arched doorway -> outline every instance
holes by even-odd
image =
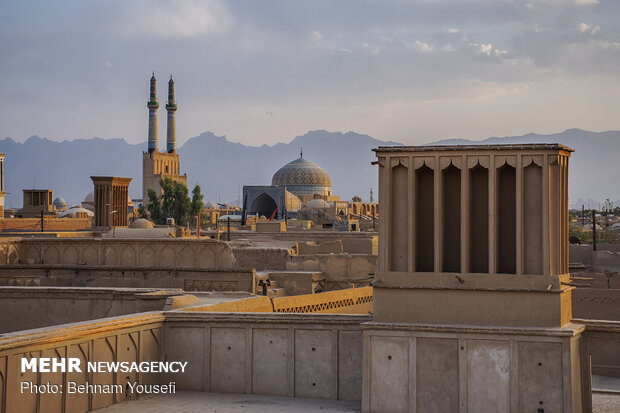
[[[253,202],[251,208],[253,214],[259,213],[259,216],[265,216],[266,218],[270,218],[277,208],[277,205],[273,198],[265,193],[261,193]]]

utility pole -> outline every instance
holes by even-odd
[[[227,241],[230,241],[230,214],[229,212],[227,219]]]
[[[585,225],[585,209],[583,203],[582,205],[582,213],[581,217],[582,225],[582,229]]]
[[[592,231],[593,247],[593,251],[597,251],[596,240],[596,211],[594,210],[592,210]]]
[[[118,212],[115,210],[110,212],[110,224],[112,225],[113,233],[113,238],[115,238],[115,228],[116,228],[114,220],[114,214]]]
[[[41,214],[40,218],[41,222],[41,232],[44,232],[44,214],[43,210],[41,210]]]

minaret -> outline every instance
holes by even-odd
[[[167,150],[170,154],[176,152],[176,130],[175,113],[177,109],[177,104],[175,103],[174,88],[174,82],[171,74],[169,82],[168,97],[168,102],[166,106],[166,109],[168,113],[167,118]]]
[[[158,143],[157,114],[157,110],[159,107],[159,103],[157,102],[156,89],[156,80],[153,72],[152,78],[150,80],[150,98],[146,105],[149,109],[149,118],[148,141],[148,152],[151,153],[157,151]]]

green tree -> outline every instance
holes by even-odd
[[[190,215],[192,204],[192,202],[189,197],[188,189],[184,184],[175,182],[168,178],[164,178],[160,180],[160,185],[162,189],[162,194],[160,199],[161,211],[161,223],[165,224],[166,219],[170,217],[174,218],[176,225],[182,226],[186,225]]]
[[[203,206],[203,196],[201,193],[201,189],[200,185],[197,184],[192,191],[191,211],[191,215],[193,216],[197,216],[198,214],[202,212]]]
[[[171,211],[172,212],[172,216],[175,220],[175,223],[180,226],[185,226],[187,223],[190,216],[191,209],[192,203],[189,197],[188,189],[185,185],[177,183],[173,185],[173,199]]]
[[[160,185],[162,189],[161,202],[161,213],[163,221],[164,225],[167,217],[173,217],[173,211],[175,199],[175,183],[168,177],[160,179]],[[180,225],[182,224],[175,219],[175,223]]]
[[[184,184],[175,182],[168,178],[164,178],[159,181],[162,191],[161,197],[157,195],[156,191],[152,189],[148,189],[148,202],[146,205],[146,209],[150,214],[151,219],[155,224],[164,225],[169,217],[174,218],[176,225],[183,226],[187,224],[188,220],[191,216],[193,205],[188,193],[188,189]],[[193,190],[194,196],[202,200],[199,186]]]
[[[150,219],[156,224],[160,225],[166,222],[162,222],[163,217],[160,203],[160,199],[157,195],[156,191],[150,188],[147,190],[148,200],[146,207],[146,209],[150,214]]]
[[[138,216],[141,218],[147,218],[147,210],[145,204],[141,203],[140,203],[138,207]]]

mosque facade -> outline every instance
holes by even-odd
[[[285,165],[273,175],[271,185],[267,186],[243,186],[243,217],[255,215],[269,219],[285,219],[291,213],[295,213],[300,210],[304,204],[315,198],[327,198],[332,197],[332,189],[331,178],[320,166],[315,163],[303,158],[303,153],[300,153],[300,157]]]
[[[270,220],[279,220],[297,217],[301,217],[315,221],[321,216],[321,224],[350,218],[350,214],[355,210],[357,214],[361,214],[362,210],[359,206],[360,202],[354,202],[340,201],[340,197],[333,194],[331,177],[321,166],[303,157],[303,151],[298,158],[288,163],[275,172],[272,178],[271,185],[263,186],[243,186],[243,219],[244,223],[248,217],[253,216]],[[369,203],[369,208],[363,210],[369,215],[377,215],[378,211],[376,207],[371,208]]]
[[[169,178],[175,182],[187,185],[187,178],[186,174],[181,175],[180,170],[180,161],[178,153],[176,151],[176,120],[175,115],[178,108],[175,99],[174,82],[171,75],[168,85],[168,102],[165,107],[167,112],[167,132],[166,151],[160,152],[158,149],[158,139],[157,112],[159,107],[159,103],[157,99],[156,82],[154,74],[150,80],[150,96],[147,106],[149,110],[148,143],[147,151],[143,152],[143,166],[142,199],[143,204],[148,203],[148,189],[153,189],[160,195],[162,190],[159,183],[161,178]]]

